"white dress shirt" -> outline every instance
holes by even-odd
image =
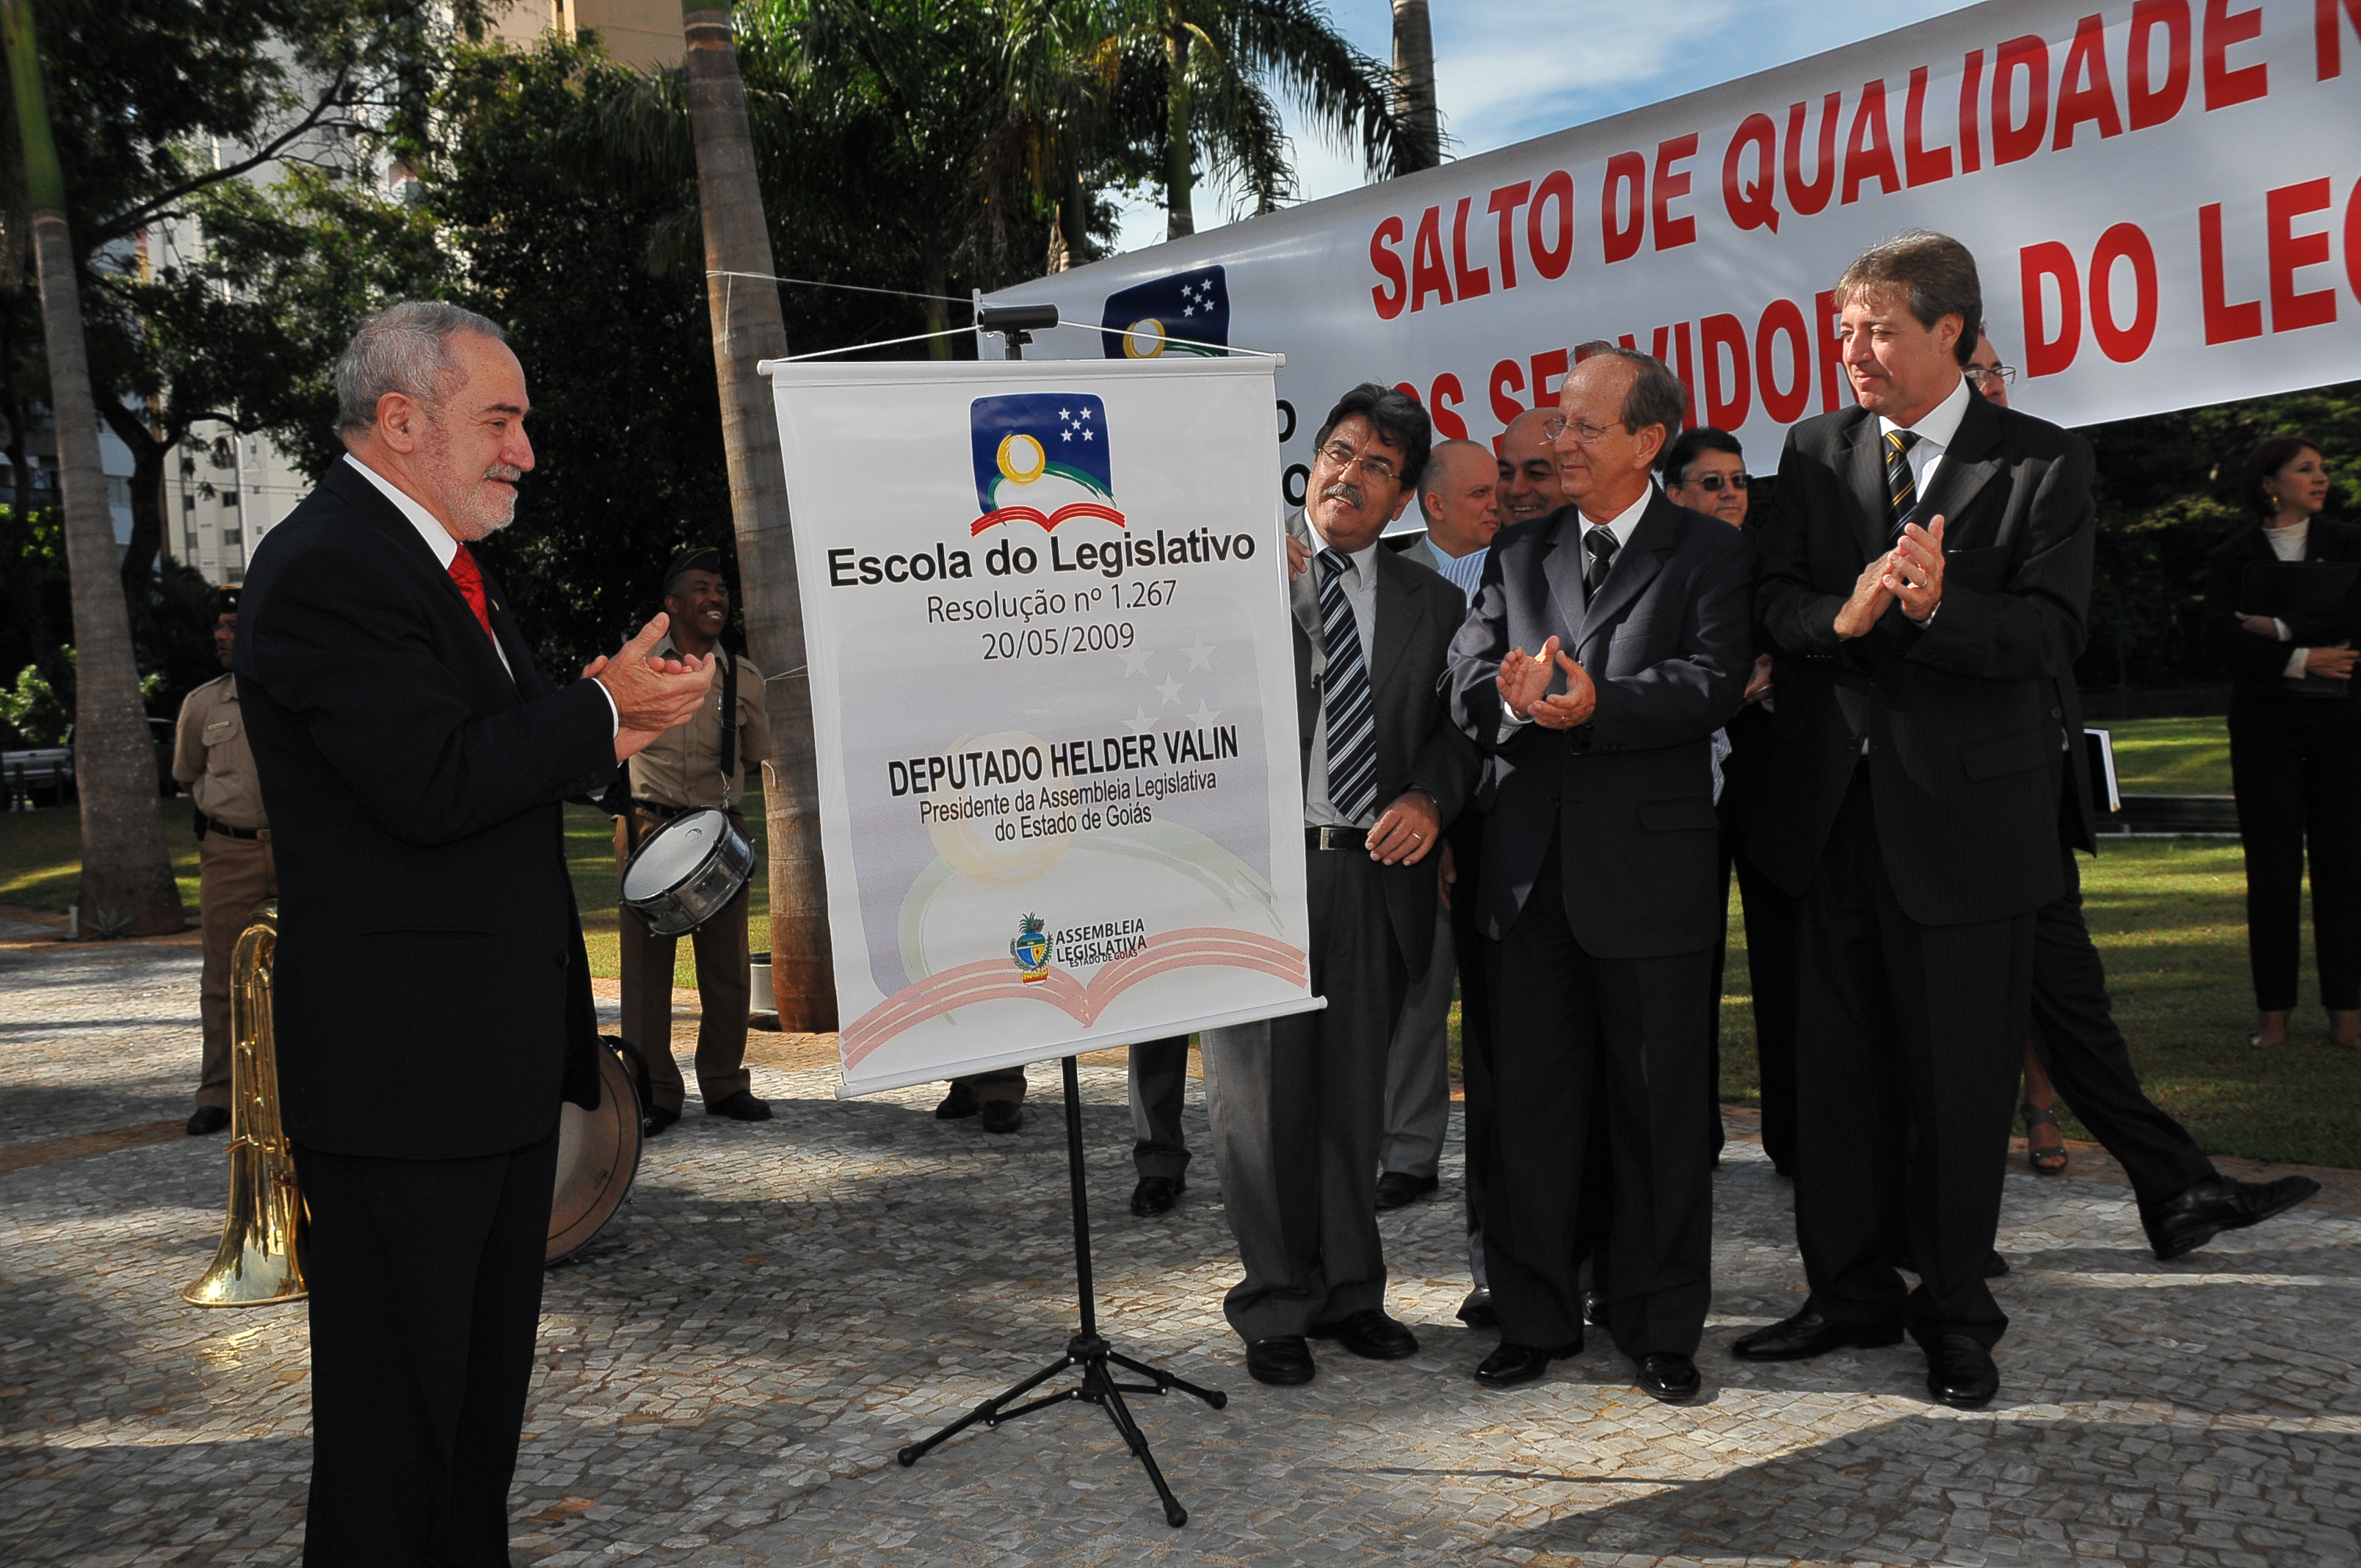
[[[390,500],[423,538],[446,574],[457,553],[458,542],[428,510],[349,452],[344,458]],[[615,733],[620,733],[620,712],[611,695],[601,683],[599,690],[609,702]],[[515,674],[497,637],[489,639],[512,682]]]
[[[1923,498],[1956,435],[1971,398],[1976,396],[1963,377],[1949,394],[1912,426],[1904,427],[1880,414],[1878,421],[1881,440],[1891,432],[1907,429],[1917,438],[1907,453],[1917,497]]]
[[[1631,505],[1604,524],[1596,524],[1587,513],[1580,514],[1581,531],[1575,543],[1587,566],[1587,538],[1595,526],[1603,526],[1612,534],[1618,544],[1617,559],[1628,545],[1639,521],[1657,493],[1652,482]],[[1501,743],[1532,720],[1515,716],[1504,703],[1500,710],[1498,741]],[[1561,651],[1569,656],[1578,656],[1572,647],[1562,647]],[[1587,596],[1586,592],[1584,607],[1587,609]],[[1528,651],[1537,654],[1539,649]]]
[[[1326,667],[1325,646],[1316,639],[1313,651],[1314,676],[1321,681],[1322,700],[1316,715],[1305,783],[1304,821],[1308,827],[1369,828],[1377,818],[1376,806],[1357,818],[1347,818],[1332,803],[1329,796],[1324,675]],[[1343,555],[1346,565],[1339,576],[1339,584],[1357,632],[1365,670],[1369,673],[1374,698],[1373,636],[1376,626],[1376,553],[1386,546],[1374,543],[1363,550]],[[1318,556],[1327,547],[1313,532],[1314,557],[1310,567],[1316,603],[1323,570]]]

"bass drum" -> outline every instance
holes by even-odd
[[[575,1255],[595,1238],[621,1205],[634,1181],[642,1143],[642,1113],[631,1069],[615,1050],[602,1043],[598,1052],[601,1095],[598,1109],[587,1111],[568,1101],[562,1105],[556,1177],[544,1264],[555,1265]]]

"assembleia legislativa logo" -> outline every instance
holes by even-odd
[[[1009,949],[1022,979],[1027,983],[1039,982],[1048,976],[1050,941],[1045,931],[1043,919],[1028,912],[1021,917],[1019,933],[1010,943]]]

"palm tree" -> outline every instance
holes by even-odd
[[[1341,139],[1357,140],[1364,168],[1373,179],[1406,173],[1419,167],[1414,143],[1390,105],[1390,73],[1346,42],[1315,0],[1117,0],[1134,58],[1162,72],[1165,108],[1160,164],[1168,213],[1168,240],[1194,233],[1192,193],[1201,153],[1210,171],[1241,185],[1257,213],[1269,212],[1293,192],[1291,170],[1279,115],[1265,82],[1288,94],[1316,127]]]
[[[768,678],[766,698],[781,757],[764,767],[773,982],[781,1026],[794,1032],[836,1029],[837,1011],[820,844],[811,703],[800,595],[783,463],[769,388],[756,366],[788,352],[773,257],[729,12],[684,0],[688,113],[694,138],[711,328],[741,581],[759,586],[744,597],[750,652]]]
[[[139,934],[178,931],[185,922],[164,839],[153,742],[145,716],[102,464],[74,249],[65,211],[65,182],[49,121],[31,0],[0,0],[38,276],[60,471],[77,655],[74,747],[82,841],[82,905]]]
[[[1415,168],[1431,168],[1440,163],[1441,137],[1435,88],[1433,45],[1427,0],[1392,0],[1393,49],[1392,109],[1397,119],[1401,122],[1410,143]]]

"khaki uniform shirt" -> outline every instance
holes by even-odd
[[[172,770],[175,779],[192,792],[198,812],[225,827],[252,831],[268,828],[254,760],[244,730],[234,675],[226,674],[193,690],[185,699],[178,721]]]
[[[735,658],[738,732],[735,762],[726,784],[719,774],[723,674],[717,670],[708,697],[693,719],[661,735],[628,762],[631,797],[683,809],[722,807],[736,814],[741,799],[745,776],[751,764],[773,759],[763,674],[743,656]],[[675,652],[669,634],[652,652],[657,657]]]

